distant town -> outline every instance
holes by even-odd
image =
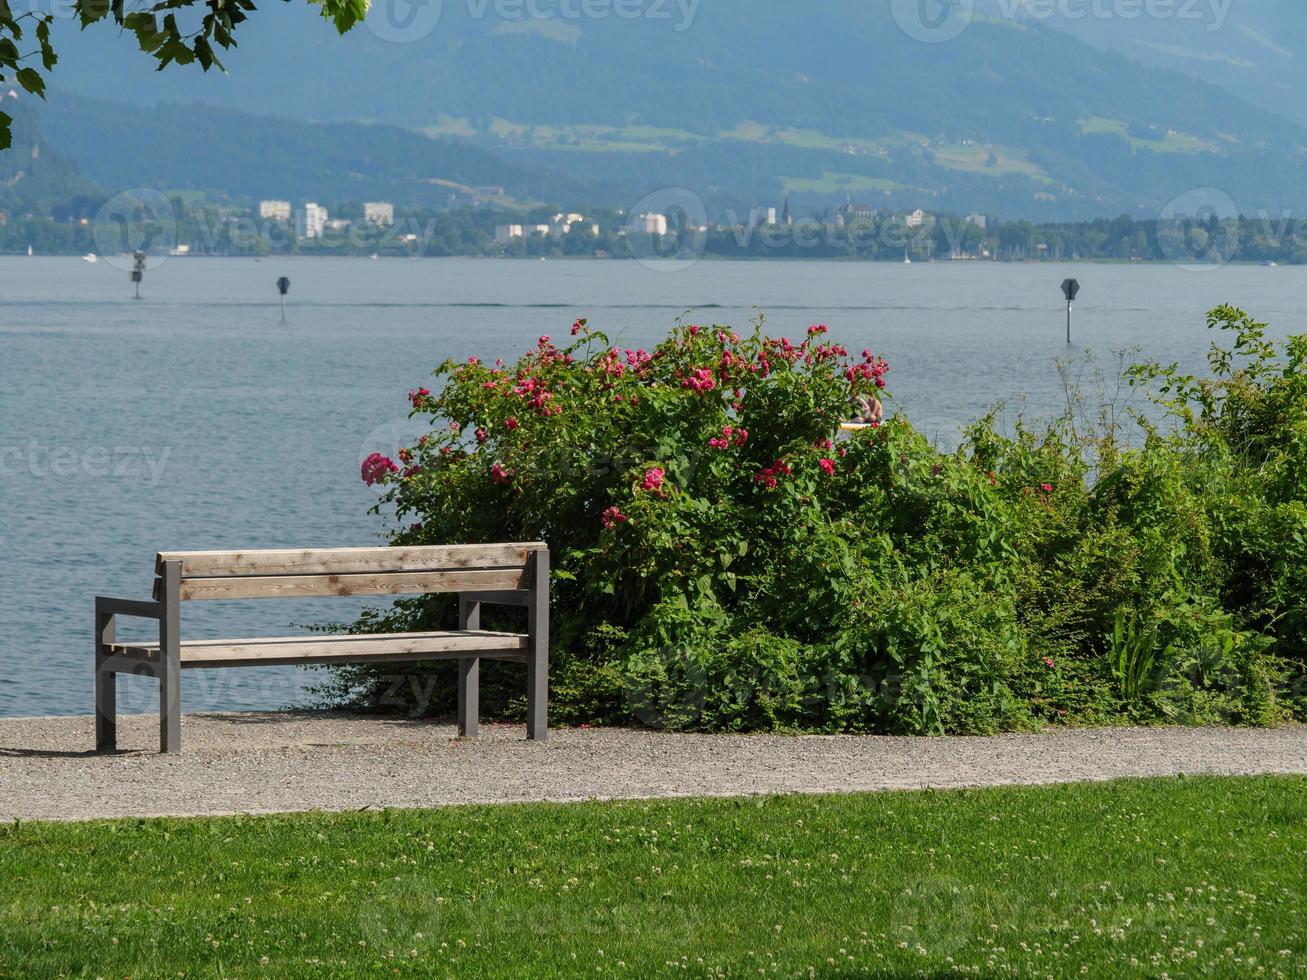
[[[442,210],[404,209],[388,201],[349,202],[331,207],[313,200],[264,199],[249,207],[215,205],[162,195],[137,201],[121,195],[93,210],[87,202],[57,208],[50,215],[0,213],[0,252],[12,254],[85,254],[136,251],[183,256],[354,255],[385,257],[442,257],[446,256],[636,258],[843,258],[882,261],[1157,261],[1307,263],[1307,223],[1261,217],[1172,223],[1129,218],[1039,224],[978,213],[955,214],[881,208],[852,201],[818,212],[800,213],[788,199],[739,212],[727,209],[710,221],[696,199],[687,194],[686,204],[662,202],[664,210],[559,210],[541,207],[513,211],[500,206],[478,205]]]

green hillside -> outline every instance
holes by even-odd
[[[723,0],[695,5],[659,4],[669,18],[564,18],[559,5],[543,5],[553,17],[500,19],[496,6],[449,1],[434,28],[401,44],[381,40],[383,19],[339,39],[303,4],[267,6],[247,24],[225,77],[188,68],[157,75],[128,39],[104,31],[56,32],[67,56],[57,69],[55,83],[84,91],[102,91],[105,76],[120,80],[115,90],[141,103],[191,100],[302,120],[367,121],[476,142],[521,167],[545,167],[584,184],[600,182],[632,198],[658,186],[685,185],[716,206],[776,203],[787,191],[814,208],[855,194],[872,204],[991,211],[1042,219],[1157,213],[1171,198],[1196,187],[1217,187],[1246,211],[1306,207],[1305,129],[1212,85],[1092,47],[1039,21],[981,17],[949,43],[921,44],[899,29],[886,0],[831,0],[818,6],[781,0]],[[239,180],[233,161],[252,164],[272,131],[264,127],[195,165],[228,183]],[[357,147],[345,156],[390,169],[390,154],[418,152],[395,135],[366,152]],[[159,122],[185,129],[189,147],[203,124],[174,111]],[[314,168],[266,158],[291,180],[312,181]],[[285,193],[323,193],[311,184]],[[56,142],[75,137],[63,127]],[[179,174],[192,168],[178,157]]]
[[[474,199],[511,205],[536,200],[603,198],[605,191],[560,174],[551,174],[506,162],[467,141],[436,139],[391,126],[350,123],[304,123],[207,106],[167,104],[146,108],[55,92],[39,111],[39,125],[45,136],[109,191],[145,186],[171,191],[195,191],[242,201],[285,196],[335,202],[381,198],[406,207],[441,207]]]
[[[9,216],[19,216],[28,213],[46,215],[56,208],[76,207],[79,201],[88,202],[96,200],[99,191],[92,181],[83,176],[66,154],[54,150],[42,132],[30,98],[0,89],[0,109],[13,118],[13,144],[9,150],[0,152],[0,211]]]

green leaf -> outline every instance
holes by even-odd
[[[12,139],[11,127],[12,117],[0,110],[0,150],[8,149],[11,145]]]
[[[40,97],[44,97],[45,89],[44,79],[36,69],[28,67],[18,69],[15,77],[20,85],[27,91]]]
[[[323,16],[332,21],[337,30],[343,34],[365,18],[368,7],[368,0],[309,0],[321,4]]]

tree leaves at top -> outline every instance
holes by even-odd
[[[256,8],[252,0],[161,0],[144,9],[127,12],[125,0],[76,0],[73,10],[82,28],[106,19],[134,34],[142,51],[155,57],[160,71],[172,63],[183,65],[197,63],[206,71],[213,67],[225,70],[214,49],[235,47],[234,31]],[[52,14],[32,9],[16,14],[9,0],[0,0],[0,84],[15,82],[27,92],[44,98],[46,76],[59,60],[49,41]],[[322,14],[343,34],[365,17],[370,0],[308,0],[320,5]],[[12,139],[11,116],[0,111],[0,150],[9,148]],[[23,50],[26,27],[31,27],[36,43],[33,49]]]

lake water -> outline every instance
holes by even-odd
[[[283,259],[171,259],[146,273],[143,301],[133,301],[126,269],[104,260],[0,256],[0,716],[85,713],[92,709],[93,595],[100,593],[148,598],[156,550],[365,545],[376,541],[383,523],[366,512],[376,496],[359,481],[359,461],[374,448],[391,451],[412,432],[405,396],[444,358],[515,356],[546,332],[561,337],[579,315],[630,345],[651,344],[682,314],[692,322],[744,325],[761,311],[773,332],[795,336],[820,321],[853,351],[869,347],[890,359],[893,405],[943,442],[993,402],[1024,395],[1024,411],[1036,415],[1058,412],[1063,398],[1054,358],[1066,355],[1060,281],[1074,275],[1084,286],[1076,307],[1075,341],[1101,352],[1132,345],[1200,371],[1208,341],[1203,312],[1231,301],[1272,322],[1278,334],[1302,331],[1301,300],[1307,269],[1233,266],[1198,273],[1174,267],[705,261],[673,273],[615,261]],[[196,604],[183,606],[183,636],[294,633],[297,624],[350,620],[359,608],[348,600]],[[303,701],[307,673],[288,668],[187,672],[183,688],[186,710],[267,708]],[[157,711],[156,687],[144,679],[119,683],[122,711]],[[274,281],[283,273],[292,280],[287,324],[280,323]]]

